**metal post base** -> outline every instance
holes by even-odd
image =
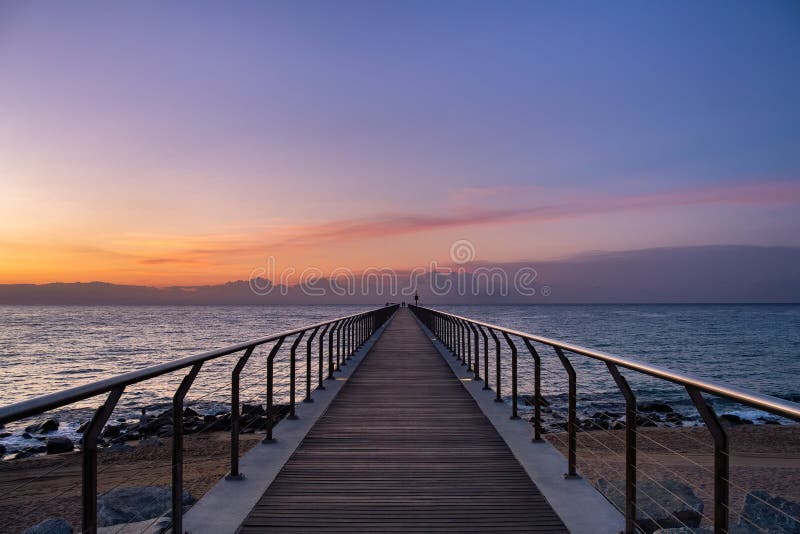
[[[517,420],[521,418],[517,415],[513,415],[508,418],[512,420]]]
[[[494,401],[494,402],[499,403],[505,402],[501,399],[499,399],[495,398]]]
[[[316,387],[317,390],[324,390],[326,389],[324,385],[321,384]]]
[[[289,415],[285,418],[289,420],[296,420],[300,418],[296,415]]]
[[[482,389],[483,390],[488,390],[492,389],[487,385],[489,384],[485,384]]]
[[[303,403],[313,403],[315,402],[313,398],[309,397],[306,398],[302,400]]]
[[[271,444],[276,442],[275,438],[265,438],[260,442],[263,444]]]
[[[233,475],[229,474],[225,476],[225,480],[234,481],[240,481],[245,479],[245,474],[241,473],[237,475]]]
[[[576,474],[573,475],[566,473],[562,475],[563,479],[567,480],[576,479],[581,479],[582,477],[580,475]]]

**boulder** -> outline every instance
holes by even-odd
[[[10,437],[12,434],[8,432],[0,432],[0,439],[7,438],[5,437]]]
[[[0,455],[4,455],[5,454],[7,449],[6,449],[5,445],[0,444]]]
[[[266,412],[262,405],[256,405],[242,404],[241,415],[250,415],[257,416],[266,415]]]
[[[199,417],[200,415],[198,412],[189,407],[186,407],[183,412],[183,416],[186,417]]]
[[[126,487],[116,488],[98,497],[98,526],[110,526],[147,520],[161,516],[171,509],[171,491],[169,487],[149,486],[145,487]],[[196,501],[188,492],[183,491],[183,505],[192,505]]]
[[[120,425],[113,425],[109,424],[102,430],[101,436],[105,438],[113,438],[117,437],[121,434],[122,426]]]
[[[653,532],[659,529],[677,528],[686,526],[694,528],[699,527],[704,507],[703,501],[696,496],[691,487],[674,480],[667,479],[656,482],[652,481],[638,481],[637,486],[637,522],[641,529],[647,532]],[[599,490],[619,509],[625,510],[625,484],[623,480],[609,481],[601,478],[597,484]]]
[[[74,444],[71,439],[65,436],[54,436],[52,437],[48,437],[46,443],[46,450],[47,454],[55,454],[74,451]]]
[[[59,428],[59,421],[55,419],[50,418],[33,424],[25,428],[25,431],[29,433],[43,433],[55,431]]]
[[[518,397],[518,403],[529,406],[534,406],[534,402],[535,396],[532,394],[519,394]],[[540,407],[545,407],[549,406],[549,402],[541,395],[539,395],[539,399]]]
[[[25,530],[22,534],[73,534],[73,530],[70,524],[65,520],[61,518],[50,518]]]
[[[652,401],[643,401],[637,403],[637,408],[639,411],[650,412],[666,413],[670,413],[674,411],[672,407],[664,403]]]
[[[734,414],[723,414],[718,417],[723,422],[728,423],[732,425],[753,424],[751,420],[746,419]]]
[[[800,504],[769,493],[762,490],[756,490],[746,493],[744,505],[737,527],[742,532],[752,531],[755,527],[774,534],[784,534],[800,532],[800,524],[798,520],[800,516]]]

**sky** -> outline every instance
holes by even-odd
[[[719,2],[370,1],[312,2],[52,2],[11,0],[0,3],[0,283],[100,281],[145,285],[208,284],[244,279],[274,256],[279,268],[405,268],[450,260],[451,244],[467,239],[480,262],[543,262],[597,252],[708,245],[800,246],[800,3],[787,1]]]

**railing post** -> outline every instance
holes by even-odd
[[[569,377],[568,394],[568,471],[564,476],[566,478],[580,478],[576,471],[577,425],[577,395],[576,374],[570,361],[564,354],[560,347],[556,346],[554,348],[557,355]]]
[[[348,320],[344,318],[339,324],[336,330],[336,354],[335,371],[340,371],[342,362],[342,354],[343,332]]]
[[[531,355],[534,361],[534,441],[541,441],[541,364],[540,357],[535,348],[529,340],[523,337],[523,340]]]
[[[303,403],[310,403],[314,402],[311,392],[312,359],[312,355],[313,341],[320,327],[318,325],[307,339],[306,346],[306,394]]]
[[[462,320],[458,320],[459,328],[459,355],[461,359],[462,366],[466,366],[465,343],[465,332],[466,328]]]
[[[728,532],[729,518],[729,447],[727,434],[724,429],[711,406],[705,401],[700,390],[687,384],[686,389],[695,407],[712,435],[714,442],[714,534],[724,534]]]
[[[266,401],[267,423],[266,435],[261,443],[269,443],[273,442],[274,413],[273,406],[273,395],[274,359],[283,343],[286,338],[280,337],[273,346],[267,358],[267,397]]]
[[[250,346],[240,358],[232,371],[231,380],[231,468],[230,472],[225,478],[229,480],[239,480],[243,479],[243,475],[239,471],[239,443],[240,421],[240,375],[244,367],[253,353],[255,346]]]
[[[496,396],[494,400],[496,402],[502,402],[501,387],[501,346],[500,341],[498,337],[493,329],[489,328],[489,332],[493,339],[495,343],[496,377]]]
[[[484,371],[484,381],[483,390],[487,390],[491,389],[489,385],[489,375],[488,352],[488,338],[484,329],[479,326],[478,328],[481,334],[483,339]]]
[[[324,327],[319,337],[319,350],[318,373],[318,383],[317,390],[325,390],[324,382],[323,378],[324,374],[324,354],[325,336],[329,329],[332,324],[328,323]]]
[[[516,347],[507,333],[503,332],[503,334],[511,350],[512,374],[512,412],[511,419],[519,419],[518,412],[518,394],[517,371],[517,351]]]
[[[183,400],[204,363],[200,362],[193,365],[188,374],[184,377],[173,398],[172,416],[173,420],[172,454],[172,532],[182,533],[183,493]]]
[[[472,359],[473,359],[472,350],[472,334],[471,330],[470,323],[466,321],[463,321],[463,325],[465,330],[466,361],[467,363],[467,371],[472,372],[473,368],[473,364]]]
[[[472,323],[468,323],[474,335],[474,375],[473,380],[480,381],[480,355],[479,344],[480,342],[478,334],[478,328]]]
[[[84,431],[81,444],[82,466],[82,532],[89,534],[96,534],[97,530],[97,440],[100,432],[112,413],[125,389],[122,387],[111,391],[103,404],[95,412],[89,424]]]
[[[334,380],[335,378],[333,374],[334,372],[333,353],[333,337],[336,330],[338,326],[339,322],[337,320],[333,325],[328,334],[328,375],[326,379],[330,380]]]
[[[608,369],[626,401],[626,435],[625,442],[626,452],[625,456],[626,464],[625,493],[626,507],[625,512],[626,534],[636,534],[636,485],[637,465],[636,442],[636,401],[635,396],[627,381],[621,374],[615,364],[606,361]]]
[[[287,418],[290,419],[297,419],[296,412],[296,403],[295,399],[296,389],[296,350],[300,342],[305,335],[305,331],[301,331],[297,336],[290,350],[290,391],[289,395],[290,399],[290,412]]]

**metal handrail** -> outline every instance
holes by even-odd
[[[586,356],[685,386],[689,386],[714,395],[725,398],[790,419],[800,422],[800,404],[726,384],[698,378],[662,367],[642,362],[632,359],[618,356],[541,336],[531,334],[489,323],[430,308],[425,308],[430,311],[445,315],[480,326],[553,347],[557,347],[569,352]],[[408,307],[413,308],[414,304]]]
[[[299,328],[197,354],[94,382],[37,397],[6,406],[0,407],[0,425],[35,415],[123,387],[137,383],[227,355],[316,328],[359,316],[364,314],[358,313]],[[363,313],[371,313],[378,310],[371,310]]]
[[[727,399],[796,421],[800,421],[800,404],[721,383],[698,378],[665,368],[587,348],[434,309],[410,305],[408,306],[429,329],[470,371],[475,370],[474,380],[481,380],[478,373],[480,345],[477,341],[478,330],[486,340],[485,329],[490,333],[495,342],[496,374],[496,401],[501,400],[500,387],[501,348],[497,333],[501,333],[511,351],[511,419],[517,418],[518,393],[517,389],[518,377],[517,348],[512,338],[521,338],[534,361],[534,415],[532,420],[534,429],[534,441],[540,440],[541,428],[541,408],[540,357],[533,343],[549,346],[554,350],[568,377],[567,466],[566,478],[577,478],[577,374],[570,360],[565,353],[579,354],[604,363],[626,402],[625,423],[625,533],[632,534],[638,531],[636,495],[637,450],[636,441],[637,410],[635,394],[625,378],[619,371],[620,367],[677,384],[682,385],[713,438],[714,446],[714,534],[728,533],[730,469],[728,435],[713,409],[701,393],[706,393]],[[488,383],[488,343],[484,343],[484,370]],[[477,339],[473,351],[469,341],[471,332]],[[489,389],[486,382],[483,389]]]
[[[336,336],[337,358],[343,356],[348,358],[386,322],[399,306],[390,305],[333,319],[194,355],[31,399],[0,408],[0,425],[32,416],[106,393],[105,401],[96,410],[91,420],[84,430],[81,446],[82,466],[82,517],[81,532],[93,534],[97,533],[97,456],[99,435],[128,386],[183,369],[190,369],[181,382],[172,399],[172,423],[173,427],[172,448],[172,532],[182,532],[183,498],[183,402],[196,377],[206,362],[243,351],[232,371],[231,376],[230,473],[226,478],[240,481],[243,477],[239,469],[240,375],[257,346],[273,342],[267,361],[266,443],[271,442],[275,418],[273,407],[273,365],[275,357],[287,338],[298,336],[292,346],[290,356],[290,397],[291,415],[294,417],[296,348],[306,332],[328,331],[328,360],[332,361],[334,348],[332,336]],[[320,383],[317,389],[322,389],[322,360],[325,346],[320,343]],[[310,401],[310,368],[307,372],[306,401]],[[332,373],[339,370],[331,367],[328,379],[336,380]],[[350,342],[342,345],[343,336]],[[307,353],[310,362],[310,343]]]

